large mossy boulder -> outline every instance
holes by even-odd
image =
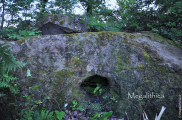
[[[12,52],[17,59],[22,62],[26,62],[27,64],[22,70],[18,68],[14,75],[19,79],[18,86],[20,90],[20,96],[30,96],[26,98],[20,97],[18,100],[23,107],[26,101],[29,106],[36,104],[34,101],[40,101],[43,103],[39,106],[52,110],[62,110],[67,109],[71,111],[72,101],[76,101],[78,105],[83,107],[87,106],[87,113],[93,115],[97,112],[109,111],[112,110],[114,115],[120,118],[126,118],[126,113],[131,120],[139,120],[144,110],[150,119],[154,119],[155,115],[160,112],[162,106],[167,107],[162,117],[164,120],[178,120],[179,106],[179,97],[182,93],[182,50],[179,48],[166,42],[167,40],[155,33],[132,33],[134,34],[119,32],[104,32],[90,33],[86,32],[84,33],[53,35],[49,35],[34,37],[14,42],[10,42]],[[33,78],[27,77],[27,70],[29,69]],[[63,108],[66,103],[68,104],[67,108]],[[36,85],[40,86],[35,89]]]
[[[82,21],[77,17],[71,17],[66,15],[56,14],[50,14],[52,15],[45,16],[42,20],[37,23],[36,24],[35,26],[37,30],[41,30],[42,31],[42,35],[49,35],[64,34],[79,33],[88,31],[87,30],[87,22]]]

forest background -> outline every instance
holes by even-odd
[[[36,5],[36,9],[32,10],[32,4],[36,0],[26,0],[22,1],[16,0],[1,0],[2,5],[1,8],[1,13],[0,18],[1,16],[0,38],[13,39],[11,38],[17,39],[21,39],[22,37],[26,37],[30,34],[31,36],[36,34],[34,26],[38,21],[40,21],[43,16],[50,14],[63,14],[68,15],[74,17],[80,17],[80,19],[87,20],[89,29],[94,32],[103,31],[128,32],[148,31],[152,30],[169,39],[179,45],[182,43],[182,4],[181,0],[167,0],[163,1],[159,0],[117,0],[118,9],[109,9],[107,4],[105,4],[106,0],[54,0],[56,1],[48,0],[38,0]],[[80,2],[85,11],[83,14],[74,14],[74,8],[77,7]],[[5,15],[9,14],[11,17],[9,20],[5,19]],[[159,9],[154,9],[150,6],[152,4]],[[6,28],[4,24],[4,23],[7,23]],[[26,36],[22,33],[27,33]],[[20,17],[20,10],[22,15]]]

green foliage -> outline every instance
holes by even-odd
[[[83,7],[85,7],[87,14],[87,15],[91,16],[89,15],[93,15],[93,12],[92,11],[97,8],[105,2],[105,0],[88,0],[90,1],[86,0],[79,0]]]
[[[31,89],[33,90],[37,89],[40,85],[36,85]]]
[[[14,78],[14,77],[8,75],[9,71],[14,70],[15,72],[16,67],[22,68],[20,67],[24,66],[24,64],[18,61],[16,61],[13,55],[12,53],[11,55],[11,51],[9,47],[11,46],[7,45],[4,45],[8,43],[2,43],[4,44],[0,44],[0,54],[1,52],[0,57],[0,88],[10,88],[11,92],[13,92],[17,93],[17,86],[15,83],[14,86],[11,86],[10,83],[14,81],[14,80],[18,78]],[[0,94],[1,97],[3,95],[1,94]]]
[[[108,96],[103,96],[103,99],[106,99],[107,97]]]
[[[177,42],[182,43],[181,41],[182,39],[182,33],[181,29],[182,29],[181,23],[180,21],[182,17],[182,3],[181,1],[179,2],[174,2],[172,6],[164,8],[166,9],[164,10],[168,13],[163,14],[165,13],[159,13],[157,15],[159,21],[160,22],[155,25],[158,29],[159,30],[158,33],[167,38]],[[163,5],[169,4],[167,3]],[[161,10],[159,11],[161,12]]]
[[[17,26],[17,32],[20,30],[25,30],[29,31],[33,29],[33,22],[29,20],[25,20],[23,21],[21,20]]]
[[[36,16],[36,22],[40,21],[43,17],[47,16],[49,13],[45,12],[44,13],[40,12],[35,12]]]
[[[82,106],[80,106],[76,108],[77,102],[73,101],[71,102],[73,102],[73,106],[71,106],[72,108],[72,110],[78,110],[83,111]]]
[[[21,110],[20,115],[22,116],[21,120],[33,120],[32,115],[33,117],[34,112],[34,109],[38,106],[36,105],[32,106],[34,107],[30,107],[32,108],[28,110],[24,109]]]
[[[31,31],[25,30],[21,30],[17,28],[11,26],[11,27],[6,28],[2,30],[0,30],[0,38],[7,38],[11,39],[11,38],[15,39],[19,39],[18,40],[24,37],[36,36],[40,36],[41,35],[41,31],[36,31],[36,29],[32,29]]]
[[[94,91],[94,94],[98,94],[96,93],[99,92],[101,96],[102,91],[101,86],[97,84],[97,86]]]
[[[20,119],[23,120],[56,120],[57,117],[58,120],[62,120],[63,117],[64,119],[65,113],[64,111],[60,111],[62,112],[56,110],[51,112],[47,111],[44,109],[43,109],[39,112],[38,110],[34,110],[37,108],[37,105],[34,105],[31,109],[26,111],[26,109],[23,109],[20,114],[22,115],[20,116],[24,116]],[[53,115],[54,113],[55,111],[55,115]]]
[[[154,30],[159,32],[156,32],[165,37],[171,40],[172,40],[178,44],[182,44],[182,30],[181,32],[182,27],[181,23],[182,13],[182,2],[179,0],[172,0],[171,2],[163,1],[158,1],[158,0],[154,3],[157,5],[162,5],[162,7],[161,7],[156,10],[154,10],[148,6],[153,2],[149,0],[142,1],[140,0],[127,0],[129,1],[117,0],[119,6],[120,6],[119,10],[116,11],[117,15],[121,17],[119,18],[118,16],[116,24],[121,31],[133,32],[140,31],[149,31]],[[143,7],[146,7],[147,10],[142,10]]]
[[[58,8],[60,9],[56,11],[61,11],[61,13],[68,13],[66,12],[70,13],[73,9],[72,9],[77,2],[77,0],[63,0],[65,1],[60,0],[56,0],[55,5],[56,6],[60,7]]]
[[[121,6],[120,8],[117,12],[120,16],[122,19],[123,20],[118,21],[120,29],[123,31],[134,32],[134,31],[138,31],[142,30],[141,24],[140,26],[141,21],[139,23],[137,19],[140,17],[138,16],[142,16],[140,12],[137,10],[141,7],[137,6],[137,1],[135,0],[130,0],[126,1],[118,0],[119,7],[120,6]],[[141,18],[139,19],[141,20]],[[143,20],[145,20],[144,18]]]
[[[60,112],[56,110],[55,112],[56,114],[56,118],[57,116],[58,120],[62,120],[63,116],[64,118],[65,112],[63,111]]]
[[[31,109],[25,109],[21,110],[20,116],[21,114],[21,120],[49,120],[54,119],[53,112],[45,111],[44,107],[40,112],[38,110],[34,110],[39,106],[37,105],[33,105],[35,106],[31,107]]]
[[[87,29],[88,29],[92,32],[108,31],[113,31],[117,32],[120,30],[116,27],[111,27],[112,25],[108,23],[107,24],[102,21],[101,21],[99,17],[89,17],[87,18],[88,24]]]
[[[7,34],[6,30],[4,29],[1,30],[0,28],[0,38],[7,38],[8,37]]]
[[[109,117],[112,115],[113,111],[108,111],[110,112],[104,112],[103,115],[101,115],[97,113],[96,114],[93,119],[91,116],[90,119],[94,120],[98,120],[96,119],[94,118],[98,117],[101,118],[99,120],[109,120]]]
[[[40,112],[37,110],[35,109],[39,106],[37,105],[35,105],[29,109],[25,108],[27,109],[22,109],[20,115],[22,116],[21,119],[22,120],[46,120],[50,119],[53,120],[57,118],[58,120],[62,120],[65,116],[65,112],[63,111],[59,112],[61,111],[55,110],[53,113],[53,111],[51,112],[47,111],[43,108]],[[97,120],[99,117],[99,120],[109,120],[109,117],[112,115],[113,111],[108,111],[110,112],[105,112],[101,115],[97,113],[95,115],[93,118],[91,116],[90,119]],[[74,102],[73,100],[74,107],[76,107],[77,103],[78,102]],[[79,110],[83,108],[81,107],[79,107],[81,108],[76,110]],[[54,113],[55,111],[55,115]]]
[[[93,17],[89,17],[91,18],[88,18],[88,24],[87,29],[95,28],[97,32],[98,31],[103,31],[104,30],[103,27],[107,25],[103,22],[98,22],[98,19]]]
[[[50,120],[54,118],[53,113],[54,112],[45,111],[43,108],[40,113],[36,110],[34,113],[34,120]],[[56,112],[56,111],[55,110],[55,112]]]
[[[41,31],[36,31],[36,29],[34,29],[31,31],[24,30],[20,30],[17,32],[12,32],[12,30],[9,31],[9,29],[6,30],[10,33],[8,34],[7,34],[9,38],[11,38],[18,39],[18,40],[22,38],[23,37],[37,36],[38,36],[42,35],[41,34],[40,35]]]
[[[7,114],[7,111],[11,111],[12,107],[14,111],[11,112],[14,114],[18,112],[16,112],[17,108],[17,100],[15,95],[18,93],[18,89],[17,84],[15,81],[17,78],[12,77],[12,75],[8,75],[14,70],[15,72],[16,67],[22,68],[20,67],[24,66],[24,64],[18,61],[16,61],[12,53],[11,54],[10,46],[5,44],[8,44],[6,43],[2,43],[4,44],[0,44],[0,90],[1,88],[0,99],[1,97],[2,101],[4,100],[8,100],[3,102],[7,102],[3,104],[6,104],[0,107],[2,108],[0,109],[2,114]],[[10,110],[4,111],[3,111],[4,107],[8,108]],[[6,91],[8,89],[9,89],[11,93],[7,92]],[[14,100],[12,100],[13,97],[15,98],[15,102],[14,104]],[[15,109],[13,106],[13,104],[16,107]],[[9,98],[11,98],[12,99],[10,101]],[[7,103],[10,102],[12,103]],[[3,91],[3,95],[2,93]],[[12,96],[13,94],[14,96]],[[4,92],[5,91],[5,94]],[[4,97],[5,96],[7,97]]]
[[[41,100],[35,100],[34,102],[37,104],[42,104]]]
[[[113,98],[109,98],[114,101],[116,100],[113,95]]]

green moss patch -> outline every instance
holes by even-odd
[[[58,22],[62,25],[64,24],[66,20],[64,19],[63,19]]]
[[[77,65],[77,66],[81,64],[82,61],[79,57],[75,56],[74,55],[72,62],[73,60],[73,64]]]
[[[152,40],[157,41],[163,44],[167,44],[168,42],[168,44],[176,46],[182,49],[182,46],[181,45],[177,43],[172,40],[166,39],[168,38],[163,37],[160,35],[156,33],[148,32],[143,32],[142,35],[146,37],[147,37]]]
[[[20,40],[17,41],[20,43],[24,42],[25,40],[31,38],[35,37],[36,36],[31,37],[33,36],[25,38],[21,38]]]
[[[64,70],[62,70],[55,73],[55,75],[56,77],[62,79],[62,78],[66,78],[72,75],[73,73],[70,71]]]
[[[117,61],[118,59],[118,65],[116,71],[122,71],[124,68],[125,64],[122,60],[122,57],[120,56],[119,55]]]

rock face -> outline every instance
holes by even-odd
[[[52,110],[58,109],[63,110],[67,109],[71,110],[70,106],[73,106],[72,101],[79,103],[76,107],[82,106],[83,108],[88,107],[84,109],[90,116],[94,116],[96,112],[100,113],[100,112],[112,110],[114,115],[118,118],[125,118],[127,114],[130,119],[139,119],[144,109],[149,119],[150,118],[154,118],[157,112],[158,114],[162,106],[168,107],[167,108],[162,117],[166,120],[177,119],[179,102],[179,97],[182,93],[182,50],[175,46],[165,43],[166,39],[163,38],[155,33],[136,33],[134,34],[118,32],[107,32],[89,33],[85,32],[85,33],[40,36],[14,42],[10,42],[12,52],[19,62],[20,61],[28,63],[22,70],[18,68],[14,75],[20,80],[18,83],[21,97],[27,95],[30,97],[26,98],[20,97],[19,100],[22,105],[29,100],[29,106],[36,104],[32,101],[40,101],[43,103],[39,106]],[[27,77],[27,70],[29,69],[33,78]],[[68,107],[64,108],[65,103],[68,103]],[[40,85],[38,88],[34,89],[36,85]]]
[[[80,23],[79,19],[78,17],[72,18],[68,16],[55,14],[53,14],[51,15],[45,16],[42,20],[35,25],[35,28],[36,26],[37,30],[41,30],[42,31],[42,35],[49,35],[64,34],[77,33],[86,32],[87,30],[87,24],[86,22]]]

